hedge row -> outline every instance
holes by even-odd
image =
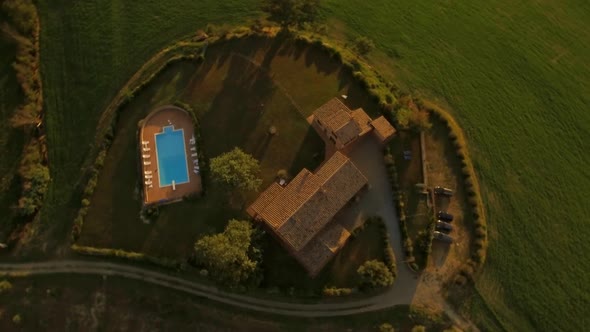
[[[330,287],[326,287],[322,290],[322,294],[325,296],[333,296],[331,297],[340,296],[344,296],[352,294],[353,290],[350,288],[344,288]]]
[[[428,224],[425,230],[421,231],[418,236],[417,245],[417,249],[419,250],[421,255],[423,255],[423,259],[419,259],[417,264],[420,269],[423,269],[427,266],[428,258],[432,250],[432,245],[434,232],[436,224],[435,225],[435,220],[433,211],[430,208],[429,212],[429,216],[430,216]]]
[[[375,223],[378,225],[381,236],[382,245],[384,252],[383,251],[384,262],[392,274],[394,279],[397,277],[397,272],[396,259],[390,240],[389,233],[385,224],[383,220],[380,216],[376,216],[368,219],[365,224],[369,223],[370,224]]]
[[[31,0],[5,0],[1,5],[0,9],[9,17],[8,24],[2,25],[2,32],[16,44],[16,57],[13,66],[16,74],[16,78],[24,95],[24,101],[16,110],[10,120],[12,126],[16,128],[31,128],[41,122],[43,102],[42,83],[40,72],[39,36],[40,24],[36,7]],[[32,216],[39,210],[43,202],[50,180],[45,142],[44,138],[31,137],[24,149],[18,171],[19,176],[22,181],[22,186],[21,196],[18,201],[17,210],[19,215],[27,217]]]
[[[201,184],[202,194],[206,194],[208,176],[209,174],[209,161],[207,155],[204,151],[203,146],[204,148],[203,139],[201,134],[200,121],[197,112],[189,105],[181,101],[175,101],[173,105],[177,106],[187,111],[191,116],[193,120],[196,143],[197,154],[198,154],[201,178],[202,179]]]
[[[403,92],[394,84],[387,81],[368,64],[352,52],[352,48],[347,48],[335,45],[323,37],[310,32],[299,31],[296,39],[300,42],[305,42],[323,49],[342,64],[367,91],[380,106],[383,114],[391,123],[395,123],[394,119],[395,111],[405,104],[404,98],[412,102],[419,110],[428,112],[432,115],[438,116],[447,126],[450,132],[449,137],[455,144],[457,156],[462,161],[465,188],[475,224],[475,240],[473,244],[470,265],[477,267],[482,265],[485,261],[487,246],[487,224],[479,188],[472,162],[470,158],[463,133],[460,127],[448,113],[429,101],[411,97],[409,93]],[[398,192],[397,175],[392,157],[391,162],[388,166],[388,170],[400,218],[400,225],[407,260],[413,262],[412,242],[407,235],[405,212],[403,196]]]
[[[406,262],[409,263],[412,269],[416,270],[415,259],[413,251],[413,242],[408,233],[407,226],[407,220],[405,202],[403,193],[399,187],[397,170],[395,164],[394,158],[391,154],[389,148],[386,148],[384,155],[384,161],[386,166],[388,177],[393,195],[394,203],[398,212],[400,230],[404,252],[406,256]]]
[[[15,61],[13,67],[16,73],[16,77],[24,95],[24,103],[20,105],[11,119],[11,124],[15,127],[20,127],[28,125],[35,125],[40,122],[43,104],[42,83],[40,72],[39,37],[40,27],[39,19],[36,7],[31,0],[6,0],[1,3],[1,9],[10,19],[9,23],[2,26],[3,33],[14,41],[17,47],[17,52]]]
[[[134,262],[147,263],[166,268],[181,270],[186,269],[186,262],[183,260],[176,260],[151,256],[141,253],[125,251],[124,250],[107,248],[100,248],[85,246],[81,246],[75,244],[70,247],[71,249],[78,254],[97,257],[111,257],[120,258],[125,260]]]

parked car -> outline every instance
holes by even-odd
[[[452,222],[454,217],[452,216],[454,215],[441,211],[439,211],[437,215],[438,219],[447,222]]]
[[[452,231],[453,228],[451,224],[444,222],[440,220],[437,220],[436,223],[436,229],[440,231],[442,230],[443,231],[448,232]]]
[[[433,236],[434,234],[434,239],[438,240],[442,242],[449,243],[451,243],[455,240],[450,236],[448,235],[438,231],[434,231]]]
[[[434,189],[434,193],[437,195],[441,195],[451,197],[453,194],[453,190],[451,189],[438,186],[437,185]]]

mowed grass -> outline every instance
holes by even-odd
[[[375,40],[378,50],[370,57],[374,66],[393,79],[448,107],[456,116],[466,131],[484,192],[488,212],[491,244],[484,274],[477,285],[482,298],[508,330],[574,329],[580,324],[590,292],[585,271],[589,270],[588,261],[579,258],[588,246],[584,244],[590,230],[584,225],[590,211],[586,202],[590,177],[587,172],[590,113],[585,111],[590,99],[590,70],[587,59],[590,52],[589,3],[582,1],[556,2],[495,0],[484,3],[374,0],[363,5],[349,0],[328,0],[324,14],[332,19],[338,36],[366,35]],[[153,53],[172,39],[188,34],[209,22],[234,24],[258,14],[255,1],[144,1],[141,6],[114,1],[94,0],[74,3],[41,1],[43,70],[53,184],[43,214],[44,223],[58,225],[55,234],[66,236],[79,197],[73,194],[82,162],[88,151],[98,115],[123,82]],[[564,321],[559,317],[576,317]]]
[[[4,241],[9,234],[15,221],[14,211],[12,208],[17,202],[20,192],[20,183],[16,174],[19,165],[25,138],[25,134],[23,130],[13,128],[10,124],[10,120],[19,104],[22,100],[22,92],[16,79],[16,73],[12,67],[16,54],[16,48],[14,44],[9,42],[5,39],[0,39],[0,155],[0,242]]]
[[[349,32],[369,36],[387,56],[376,54],[372,62],[409,87],[449,108],[458,119],[466,132],[483,190],[489,222],[490,248],[483,276],[476,286],[482,297],[508,330],[572,330],[582,326],[585,305],[590,299],[589,262],[582,258],[588,247],[590,206],[587,202],[590,183],[589,173],[590,113],[586,110],[590,102],[590,7],[588,2],[509,1],[467,2],[395,1],[376,0],[364,7],[353,1],[329,1],[330,13],[346,24]]]

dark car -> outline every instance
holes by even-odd
[[[454,217],[452,216],[454,215],[441,211],[439,211],[437,215],[438,219],[447,222],[452,222]]]
[[[434,193],[437,195],[449,196],[450,198],[453,194],[453,190],[451,189],[438,186],[437,185],[434,189]]]
[[[440,231],[450,232],[453,228],[451,224],[444,222],[440,220],[439,219],[436,223],[436,229]]]
[[[448,235],[438,231],[434,231],[433,236],[435,237],[433,238],[442,242],[448,243],[452,243],[454,240],[452,237]]]

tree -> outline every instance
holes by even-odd
[[[395,117],[396,115],[396,121],[399,127],[403,129],[409,129],[410,119],[412,115],[412,111],[409,109],[405,108],[401,108],[396,112]]]
[[[360,283],[361,287],[377,288],[391,286],[394,280],[393,276],[391,272],[383,262],[376,260],[371,260],[364,263],[358,268],[357,272],[360,278]]]
[[[257,190],[262,182],[257,176],[260,171],[259,162],[254,158],[237,147],[232,150],[217,157],[212,159],[210,164],[212,177],[217,181],[226,184],[233,188],[238,188],[244,190]]]
[[[262,0],[262,10],[269,15],[268,20],[278,23],[282,28],[288,30],[290,27],[295,26],[301,28],[306,24],[315,22],[317,19],[319,14],[320,0]]]
[[[251,247],[254,230],[249,222],[245,221],[232,220],[230,220],[223,233],[203,237],[195,243],[195,258],[198,264],[202,265],[209,271],[210,275],[216,279],[221,283],[230,287],[234,287],[245,283],[252,277],[258,265],[258,261],[251,258],[249,254],[254,251]]]
[[[374,48],[374,44],[373,41],[368,38],[363,36],[356,39],[355,44],[355,48],[360,55],[366,55]]]

